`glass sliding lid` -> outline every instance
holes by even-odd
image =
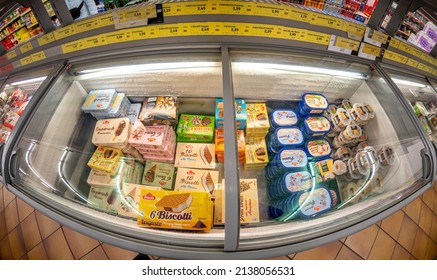
[[[236,100],[236,111],[242,103],[246,111],[244,119],[236,113],[237,120],[245,123],[239,129],[245,148],[239,163],[241,224],[240,249],[254,249],[265,245],[261,240],[279,246],[308,240],[337,232],[370,219],[378,215],[382,218],[400,208],[403,202],[424,184],[421,151],[424,147],[424,143],[410,118],[398,99],[380,75],[368,65],[325,57],[234,50],[231,54],[234,93]],[[269,230],[260,231],[263,226]],[[255,236],[259,242],[254,242]]]
[[[223,251],[224,241],[223,227],[213,227],[213,215],[212,198],[224,175],[223,164],[216,161],[214,137],[216,98],[222,98],[222,72],[220,51],[209,50],[192,53],[145,56],[74,64],[62,74],[43,100],[26,127],[22,137],[14,148],[17,166],[11,168],[14,185],[31,195],[34,200],[59,214],[58,219],[88,225],[81,231],[93,235],[93,229],[108,235],[122,236],[109,241],[123,248],[133,243],[138,243],[134,250],[146,252],[142,246],[148,246],[148,253],[153,252],[154,245],[160,248],[154,254],[163,255],[168,247],[184,248],[189,252],[191,247],[205,252]],[[178,258],[188,257],[176,253],[173,257]]]

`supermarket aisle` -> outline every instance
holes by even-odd
[[[382,260],[397,259],[435,259],[437,255],[437,183],[421,196],[406,207],[380,222],[362,231],[341,240],[310,250],[286,256],[279,257],[274,259],[296,259],[301,260],[324,259],[356,260],[363,259],[378,259]],[[71,260],[76,259],[101,260],[114,259],[118,260],[133,259],[139,254],[100,242],[76,232],[69,228],[61,225],[35,210],[11,193],[1,184],[0,189],[0,259],[56,259]],[[157,259],[151,255],[151,259]]]

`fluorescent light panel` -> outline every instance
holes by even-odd
[[[233,62],[233,66],[251,69],[272,69],[289,71],[298,72],[320,74],[324,74],[328,75],[337,76],[357,78],[364,79],[368,76],[362,73],[346,71],[336,70],[324,68],[310,67],[306,66],[292,65],[279,64],[265,63],[238,62],[237,62]]]
[[[424,88],[428,86],[420,83],[419,83],[411,81],[405,80],[394,78],[391,79],[396,83],[396,84],[409,86],[418,87]]]
[[[45,80],[46,78],[46,76],[42,77],[40,77],[26,80],[15,82],[10,84],[13,86],[28,84],[32,83],[41,82]]]

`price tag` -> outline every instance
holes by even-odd
[[[417,68],[419,62],[411,58],[410,57],[406,63],[406,65],[411,66],[409,67]]]
[[[364,36],[365,32],[365,26],[363,26],[359,24],[348,21],[344,21],[344,25],[343,26],[345,31],[354,35],[360,38],[360,39]]]
[[[104,15],[95,18],[96,24],[96,28],[99,28],[112,25],[114,24],[114,19],[112,13]]]
[[[281,36],[281,32],[280,27],[275,25],[261,24],[252,24],[250,27],[250,35],[254,36],[269,37],[277,38]]]
[[[55,38],[53,32],[46,34],[41,37],[38,38],[38,42],[39,46],[42,46],[55,41]]]
[[[33,48],[33,47],[30,41],[29,43],[23,44],[20,48],[21,53],[23,54],[27,52],[32,50]]]
[[[337,47],[347,49],[347,50],[358,51],[360,44],[360,42],[342,37],[338,36],[337,36],[335,40],[334,46]]]
[[[147,28],[143,27],[138,27],[140,28],[133,28],[128,31],[130,31],[132,40],[138,40],[147,39]]]
[[[150,25],[152,26],[149,26],[145,27],[146,34],[146,38],[149,39],[156,38],[160,37],[160,34],[158,32],[158,26]]]
[[[315,43],[325,45],[329,45],[330,37],[330,35],[324,33],[307,30],[306,37],[306,41],[311,43]]]
[[[416,57],[420,58],[422,53],[422,51],[414,47],[411,49],[411,50],[410,54]]]
[[[30,64],[34,61],[33,60],[31,56],[26,56],[28,57],[25,57],[21,59],[20,58],[20,62],[22,66]]]
[[[288,7],[289,12],[290,16],[289,18],[293,20],[306,22],[309,23],[313,20],[313,15],[314,13],[309,11],[293,7]]]
[[[406,56],[399,54],[395,52],[389,50],[385,50],[384,56],[382,56],[386,59],[388,59],[402,64],[406,64],[408,59]]]
[[[283,27],[282,30],[281,34],[281,38],[286,39],[302,41],[306,41],[306,35],[307,31],[306,29],[302,29],[289,27]]]
[[[251,28],[246,26],[245,24],[239,23],[223,23],[221,26],[221,34],[224,35],[251,35],[250,32],[251,32]]]
[[[385,44],[387,41],[389,36],[381,32],[375,30],[371,30],[373,31],[371,34],[370,39],[374,40],[383,44]]]
[[[427,65],[420,63],[419,63],[417,67],[417,69],[421,70],[428,73],[433,73],[434,70],[433,67],[431,67]]]
[[[75,34],[75,30],[73,25],[70,25],[57,30],[53,31],[54,36],[56,40],[60,40],[64,38],[68,37]]]
[[[147,19],[147,16],[146,7],[142,6],[144,7],[138,7],[133,9],[129,9],[125,10],[117,11],[118,19],[119,23],[124,23],[130,21],[132,21],[141,20],[145,18]]]
[[[76,32],[81,33],[81,32],[85,32],[91,30],[92,30],[98,27],[98,24],[95,19],[86,19],[88,20],[84,20],[77,23],[75,23],[76,28]]]
[[[201,14],[205,14],[209,12],[208,5],[209,0],[200,0],[193,2],[179,3],[178,8],[179,12],[180,13],[176,15],[182,15]]]
[[[13,51],[8,51],[6,54],[7,59],[11,59],[16,57],[17,55],[16,50],[11,50]]]
[[[330,28],[342,30],[343,28],[343,20],[340,19],[332,16],[320,14],[316,14],[312,24],[319,26],[329,27]]]
[[[95,36],[89,37],[82,39],[82,49],[86,49],[100,46],[108,44],[104,35],[97,35],[99,36]]]
[[[184,26],[183,30],[187,30],[189,36],[190,35],[209,35],[213,34],[210,23],[204,22],[206,23],[196,23],[188,24],[186,27]]]
[[[432,74],[435,76],[437,76],[437,69],[434,69]]]
[[[274,17],[284,17],[285,13],[286,9],[288,15],[288,10],[285,6],[273,4],[257,3],[253,3],[253,15],[261,16]]]
[[[82,48],[83,50],[83,44],[82,40],[75,40],[77,41],[70,42],[62,45],[61,47],[64,54],[81,50]]]
[[[236,14],[247,15],[251,15],[253,14],[253,10],[252,3],[241,2],[237,1],[216,1],[219,3],[213,2],[212,1],[210,8],[210,12],[214,14],[218,13],[221,14]]]
[[[178,24],[168,24],[166,25],[157,25],[156,28],[156,32],[159,37],[163,37],[176,36],[183,34],[182,27],[182,25]]]
[[[130,32],[126,31],[121,31],[117,32],[112,32],[105,35],[107,44],[111,44],[124,42],[129,41],[131,37]]]
[[[36,62],[37,61],[46,59],[46,55],[45,55],[44,51],[40,51],[40,52],[35,53],[31,55],[33,63],[34,62]]]
[[[396,39],[392,37],[390,40],[389,46],[395,48],[399,49],[400,45],[402,42],[397,39]]]
[[[222,23],[216,22],[211,22],[209,23],[210,29],[210,31],[212,35],[222,35]]]
[[[373,56],[378,57],[380,56],[381,50],[380,48],[369,44],[364,43],[364,45],[362,51],[363,53],[368,54]]]
[[[162,7],[163,9],[163,13],[164,17],[169,16],[173,16],[177,15],[176,11],[178,3],[164,3]]]

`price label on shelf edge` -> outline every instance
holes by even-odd
[[[7,59],[11,59],[16,57],[17,55],[16,51],[14,50],[10,51],[9,50],[6,54]]]
[[[46,34],[38,38],[38,42],[39,46],[42,46],[55,41],[55,38],[53,32]]]
[[[27,52],[32,50],[33,48],[33,47],[31,42],[27,42],[29,43],[26,43],[21,46],[20,45],[20,50],[22,54],[23,54]]]

